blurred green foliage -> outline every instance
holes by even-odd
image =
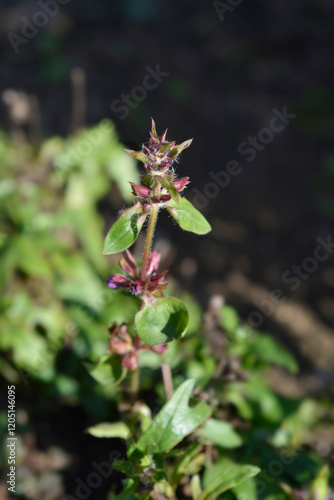
[[[134,160],[126,154],[118,140],[112,123],[106,120],[98,125],[66,139],[55,137],[44,142],[37,152],[26,144],[14,145],[4,133],[0,137],[0,153],[2,162],[0,188],[1,218],[1,255],[0,266],[1,306],[0,368],[2,375],[10,382],[30,383],[30,379],[37,379],[54,385],[57,392],[78,401],[80,380],[76,378],[75,366],[82,360],[96,363],[105,352],[107,336],[106,326],[113,320],[126,321],[136,309],[136,300],[116,294],[110,294],[104,281],[110,272],[109,260],[101,255],[103,240],[103,220],[98,211],[98,203],[106,199],[114,182],[124,199],[129,198],[128,180],[138,182],[138,173]],[[57,356],[61,351],[70,352],[77,362],[68,363],[69,367],[56,368]]]

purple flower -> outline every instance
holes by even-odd
[[[162,290],[166,287],[168,283],[165,279],[166,271],[156,274],[160,261],[160,255],[155,251],[151,252],[149,258],[147,269],[146,278],[144,282],[141,281],[138,267],[135,260],[128,249],[123,253],[119,263],[126,275],[117,273],[108,278],[107,283],[111,289],[122,288],[128,288],[132,294],[141,294],[143,299],[147,295],[153,295],[157,297],[162,297]]]

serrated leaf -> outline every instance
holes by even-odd
[[[179,339],[185,334],[189,320],[189,314],[184,304],[178,299],[171,297],[166,297],[155,300],[154,305],[148,304],[135,315],[135,327],[140,338],[147,344],[151,346],[163,344]]]
[[[221,447],[230,449],[238,447],[242,444],[242,439],[240,435],[235,431],[230,423],[225,421],[221,421],[214,419],[208,419],[205,423],[203,427],[199,430],[199,434],[207,439],[212,443],[216,444]]]
[[[242,465],[229,468],[222,470],[220,475],[212,481],[210,485],[206,488],[198,498],[198,500],[216,500],[219,495],[224,492],[231,488],[236,486],[241,483],[246,479],[255,476],[262,470],[256,466],[248,465]]]
[[[186,381],[177,389],[172,397],[164,406],[155,418],[151,425],[140,439],[137,445],[139,449],[144,449],[148,446],[152,453],[158,453],[168,451],[178,444],[183,438],[192,432],[208,418],[211,414],[211,410],[209,406],[202,401],[192,408],[189,408],[188,403],[196,381],[191,379]]]
[[[137,238],[144,222],[146,217],[139,202],[133,206],[123,211],[119,218],[113,225],[106,236],[102,253],[105,255],[118,253],[123,251],[131,246]]]
[[[127,439],[130,432],[128,426],[123,422],[117,422],[115,423],[100,423],[87,429],[87,432],[93,436],[99,438],[116,438]]]
[[[199,234],[206,234],[211,231],[211,226],[202,214],[185,198],[180,198],[179,203],[180,204],[176,204],[174,200],[170,200],[166,205],[167,209],[174,219],[175,219],[182,229]]]

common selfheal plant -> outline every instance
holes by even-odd
[[[145,169],[140,180],[140,185],[131,183],[132,194],[137,200],[135,204],[123,211],[106,236],[103,253],[112,254],[123,252],[120,265],[125,274],[114,274],[108,280],[108,285],[111,289],[124,288],[141,299],[141,307],[135,317],[135,327],[136,335],[146,344],[150,346],[163,345],[180,338],[185,334],[189,320],[187,308],[179,299],[172,297],[165,297],[163,293],[167,285],[165,278],[167,271],[157,273],[160,260],[160,255],[155,251],[151,251],[153,237],[159,210],[166,209],[183,229],[199,234],[207,234],[212,228],[203,216],[188,200],[180,195],[184,190],[189,182],[189,176],[177,179],[174,169],[175,162],[182,151],[190,146],[192,139],[178,145],[174,142],[168,142],[166,138],[167,129],[160,137],[157,133],[153,118],[148,145],[143,146],[141,151],[124,150],[129,154],[143,163]],[[128,249],[135,241],[143,227],[145,221],[148,221],[145,245],[140,266],[136,261]]]
[[[127,460],[115,460],[112,467],[125,474],[123,493],[110,495],[114,500],[177,500],[180,488],[184,488],[186,499],[191,494],[192,500],[216,500],[221,493],[259,473],[258,467],[247,465],[225,468],[209,485],[201,484],[200,472],[208,459],[199,430],[207,420],[208,430],[204,426],[201,432],[216,439],[216,434],[227,428],[223,422],[209,418],[213,412],[211,406],[193,394],[195,379],[184,380],[173,393],[173,382],[170,369],[165,358],[161,364],[167,402],[153,419],[150,407],[137,398],[139,383],[140,351],[147,350],[164,355],[168,343],[181,338],[187,330],[189,318],[187,308],[179,299],[165,295],[167,283],[165,279],[167,271],[159,271],[160,255],[151,248],[159,210],[166,209],[183,229],[199,234],[205,234],[211,230],[208,222],[182,194],[189,182],[189,177],[177,179],[174,169],[175,161],[180,153],[192,144],[190,139],[179,145],[166,140],[167,131],[159,137],[153,119],[149,143],[138,152],[127,150],[128,154],[144,163],[144,171],[138,184],[130,183],[133,195],[136,199],[135,204],[123,211],[106,236],[103,254],[123,253],[120,261],[121,273],[116,273],[108,278],[107,283],[112,290],[119,289],[138,297],[140,305],[133,322],[112,325],[110,329],[110,347],[108,352],[91,372],[95,379],[104,383],[120,383],[128,371],[130,372],[128,393],[121,391],[120,396],[125,396],[119,407],[124,420],[113,423],[102,423],[87,430],[96,437],[116,437],[127,439]],[[136,260],[128,249],[135,241],[145,222],[147,226],[146,238],[142,258]],[[191,433],[194,437],[180,449],[176,447]]]

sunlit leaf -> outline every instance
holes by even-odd
[[[147,344],[152,346],[167,343],[179,339],[185,334],[189,319],[188,311],[183,303],[178,299],[171,297],[156,299],[154,305],[148,304],[135,315],[135,325],[139,336]]]
[[[183,438],[192,432],[211,415],[211,410],[209,406],[201,400],[195,407],[189,408],[188,403],[196,381],[190,379],[186,381],[177,389],[172,397],[164,406],[155,418],[151,425],[140,439],[137,446],[141,449],[145,449],[148,446],[152,453],[156,453],[168,451],[178,444]]]
[[[115,423],[100,423],[87,429],[87,432],[93,436],[99,438],[115,438],[128,439],[130,431],[128,426],[123,422],[117,422]]]
[[[260,473],[260,468],[250,465],[233,466],[235,465],[227,467],[222,467],[219,476],[212,480],[210,484],[206,487],[202,493],[198,498],[198,500],[216,500],[220,494],[241,483],[248,478],[252,477]]]
[[[212,443],[216,444],[224,448],[236,448],[242,444],[242,439],[240,435],[235,431],[230,423],[225,421],[221,421],[211,418],[206,421],[202,428],[198,431],[199,435],[204,437]]]
[[[137,238],[145,220],[145,216],[140,217],[143,213],[141,205],[139,202],[133,206],[123,211],[119,218],[113,225],[106,236],[103,249],[103,254],[114,254],[123,251],[131,246]]]
[[[203,215],[185,198],[180,198],[179,204],[176,204],[174,200],[170,200],[166,205],[169,212],[178,223],[182,229],[202,235],[207,233],[211,231],[211,227]]]
[[[120,383],[123,379],[126,374],[126,370],[122,367],[121,362],[121,358],[107,354],[101,358],[98,364],[94,366],[90,363],[84,363],[88,371],[93,378],[98,382],[104,385],[116,385]]]

